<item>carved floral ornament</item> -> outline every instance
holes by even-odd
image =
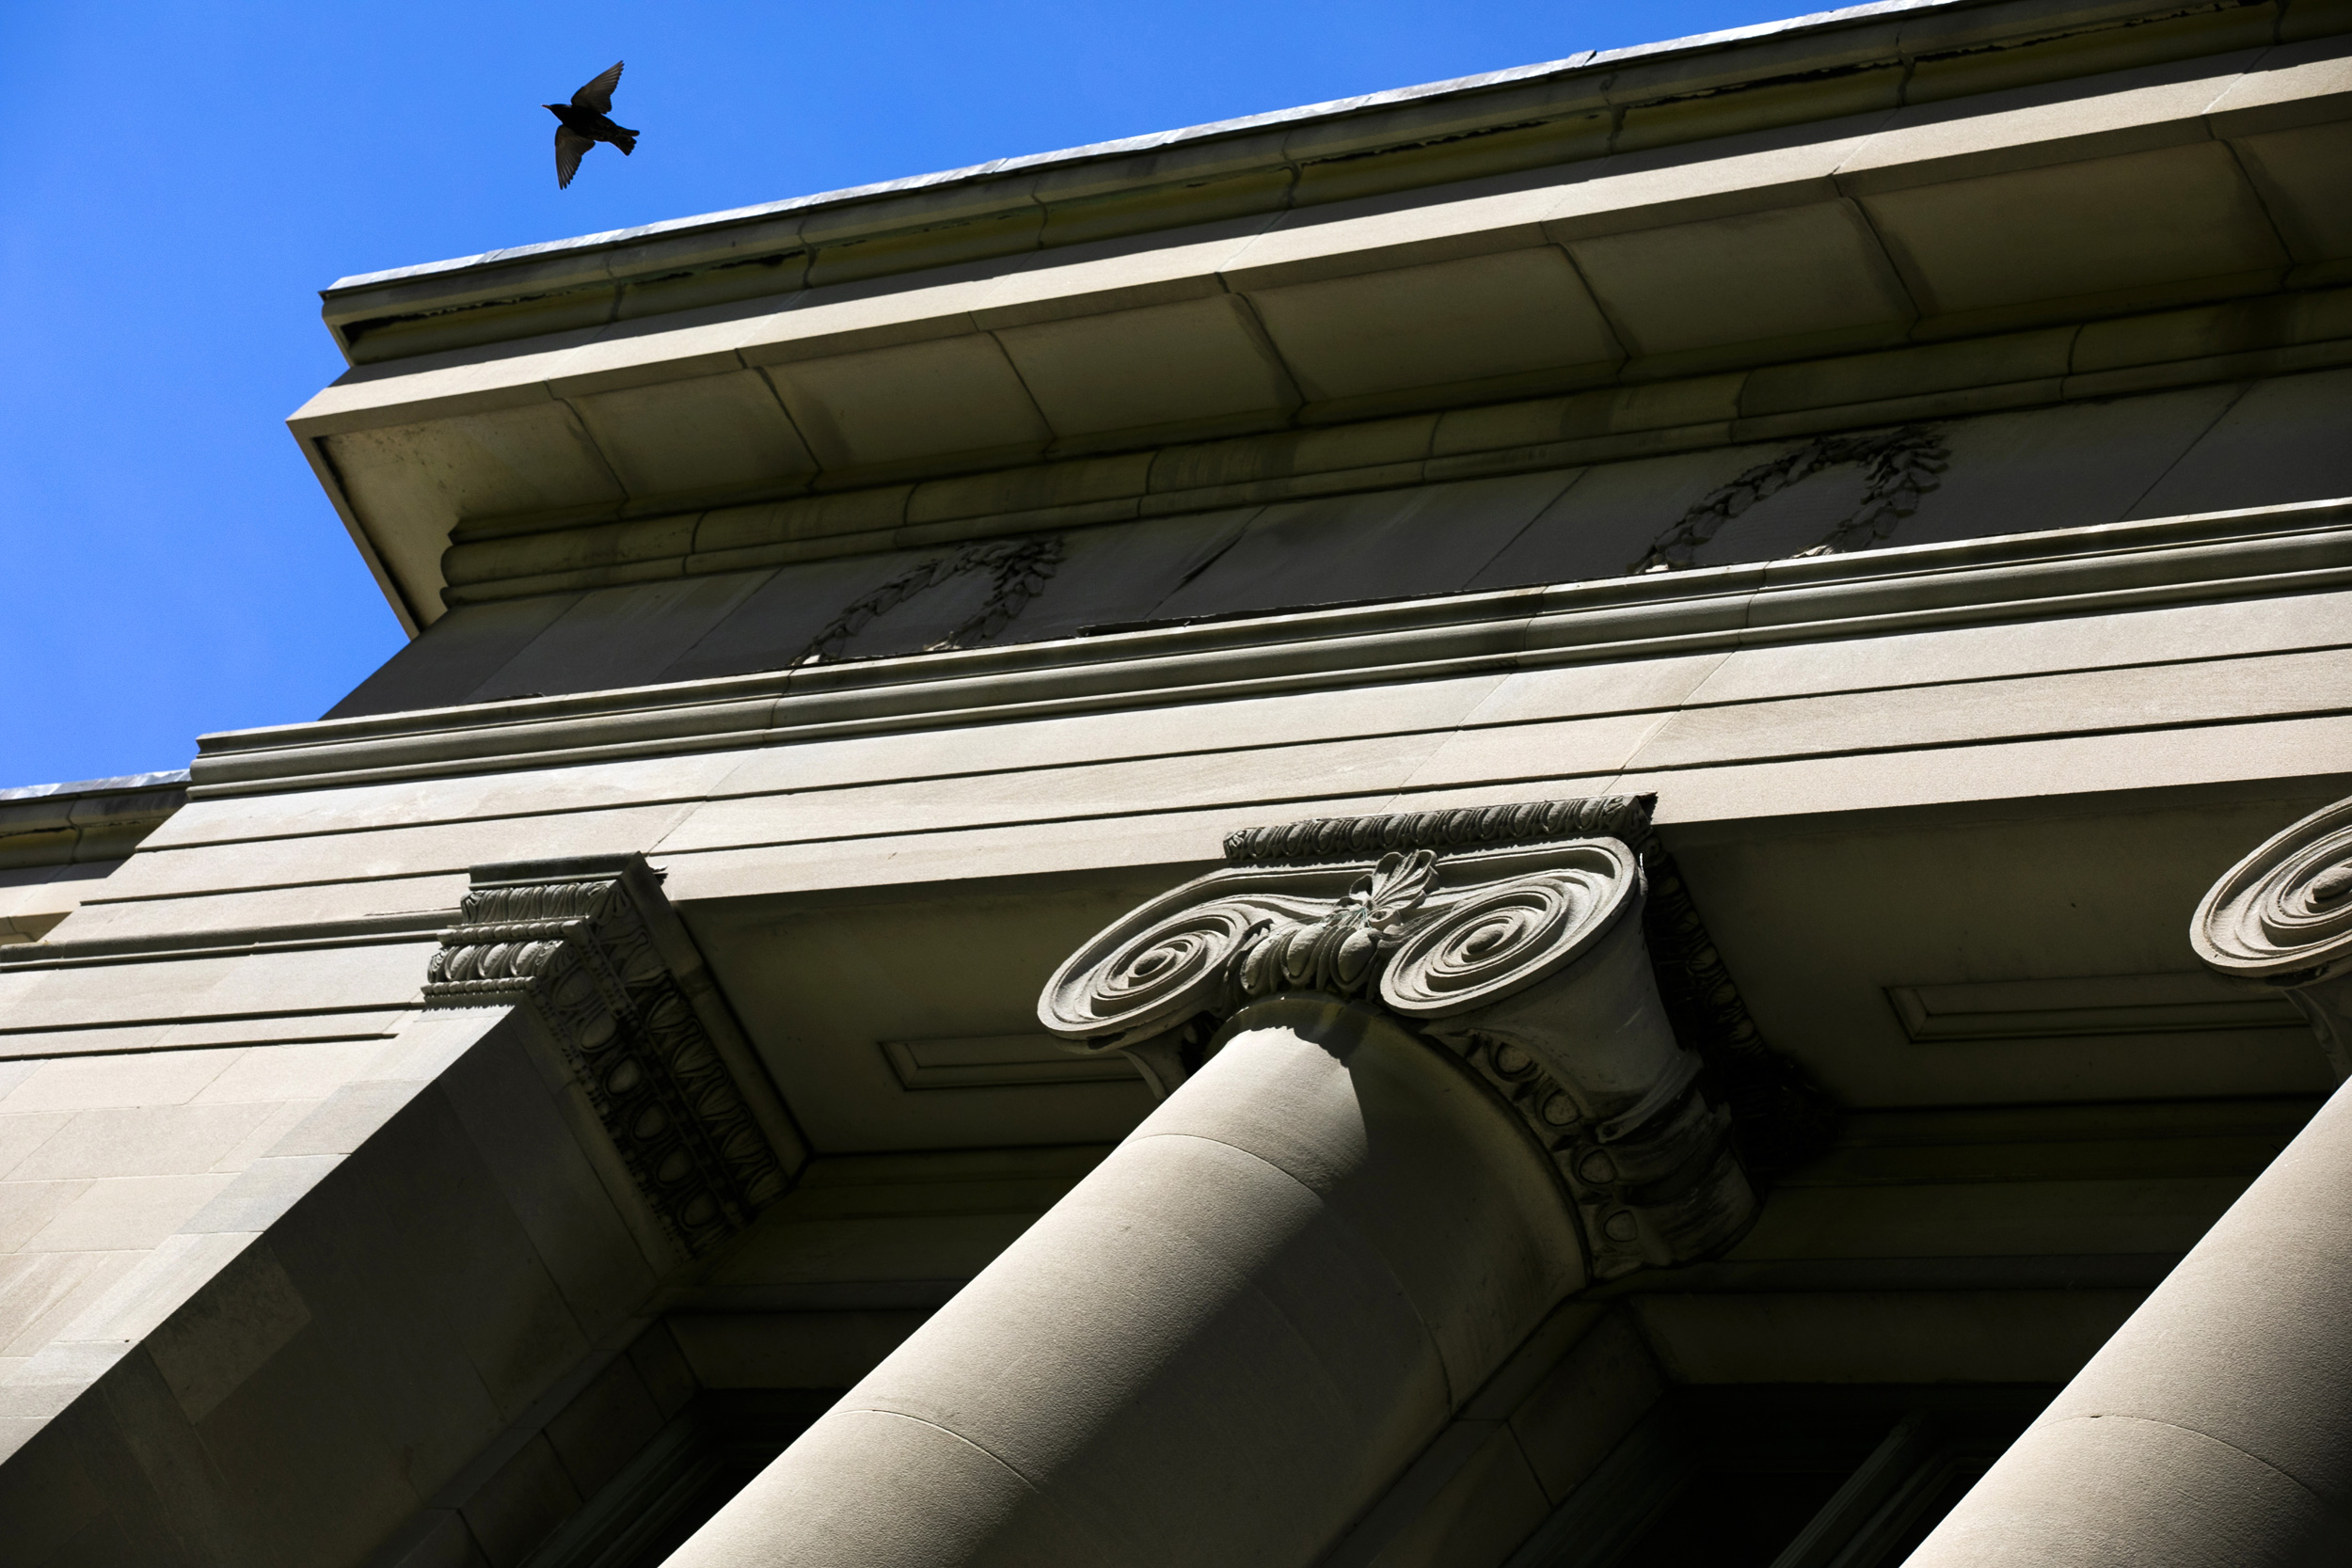
[[[1247,1028],[1253,1002],[1304,991],[1388,1011],[1452,1056],[1511,1107],[1546,1152],[1581,1217],[1597,1278],[1701,1257],[1728,1243],[1754,1214],[1755,1197],[1728,1143],[1728,1112],[1708,1105],[1699,1086],[1700,1055],[1678,1043],[1661,1000],[1643,937],[1644,875],[1641,856],[1619,837],[1592,837],[1438,853],[1425,846],[1333,863],[1237,866],[1209,874],[1137,910],[1072,955],[1041,996],[1041,1022],[1081,1052],[1125,1051],[1162,1094],[1170,1093],[1232,1034]],[[1395,837],[1409,817],[1297,825],[1309,838]],[[1631,802],[1582,802],[1624,817]],[[1482,820],[1454,813],[1440,834]]]
[[[2200,905],[2191,925],[2191,944],[2208,966],[2232,978],[2282,990],[2312,1022],[2341,1081],[2352,1075],[2352,799],[2313,813],[2260,846],[2217,882]]]
[[[703,1254],[739,1230],[788,1185],[796,1138],[721,1003],[704,981],[699,960],[642,856],[477,867],[455,927],[443,932],[422,991],[428,1007],[520,1004],[535,1009],[634,1180],[663,1226],[690,1256]]]

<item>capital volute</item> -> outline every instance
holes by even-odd
[[[2229,978],[2282,991],[2309,1019],[2340,1081],[2352,1076],[2352,799],[2312,813],[2261,845],[2218,879],[2201,903],[2191,923],[2191,945],[2209,967]]]

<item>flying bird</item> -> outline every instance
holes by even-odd
[[[626,62],[619,61],[579,89],[567,103],[543,103],[560,121],[555,136],[555,151],[559,188],[569,186],[583,154],[600,140],[616,146],[625,156],[633,152],[639,132],[619,126],[609,118],[613,94]]]

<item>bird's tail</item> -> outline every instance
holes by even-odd
[[[613,143],[624,155],[633,152],[639,132],[624,128],[617,128],[618,136]]]

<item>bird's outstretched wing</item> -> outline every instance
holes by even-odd
[[[623,71],[625,61],[617,61],[614,65],[578,90],[571,99],[571,106],[588,109],[599,114],[610,114],[612,106],[612,97]]]
[[[566,188],[573,179],[583,154],[596,144],[594,140],[560,124],[556,129],[554,142],[559,188]]]

